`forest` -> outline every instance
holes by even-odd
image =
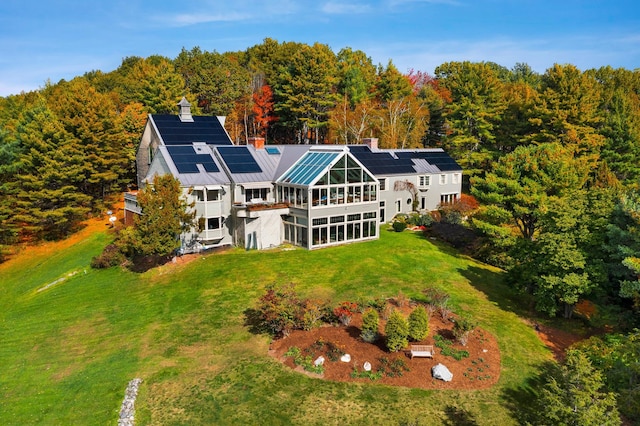
[[[379,137],[380,148],[443,147],[465,170],[465,187],[482,205],[467,221],[478,237],[476,256],[507,271],[513,284],[534,297],[537,311],[570,316],[574,305],[586,295],[597,295],[628,313],[625,325],[636,324],[639,298],[640,250],[640,72],[610,67],[581,71],[571,64],[555,65],[539,75],[523,62],[509,68],[490,62],[448,62],[437,67],[433,75],[415,69],[403,74],[392,63],[374,65],[365,52],[344,48],[336,54],[324,43],[311,45],[267,39],[244,51],[222,53],[183,49],[175,59],[158,56],[125,58],[114,72],[90,71],[69,81],[50,82],[38,91],[0,98],[0,256],[7,257],[16,243],[63,238],[73,232],[85,217],[106,210],[108,197],[130,188],[135,180],[135,150],[148,113],[175,113],[177,101],[185,96],[193,101],[195,113],[226,116],[226,128],[236,144],[244,144],[249,136],[264,136],[270,144],[357,144],[364,137]]]

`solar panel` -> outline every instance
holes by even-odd
[[[193,122],[182,122],[177,115],[163,114],[153,114],[152,117],[161,137],[166,145],[190,145],[194,142],[202,142],[215,145],[232,145],[231,141],[224,128],[216,117],[210,116],[193,116]]]
[[[371,152],[368,146],[364,145],[358,145],[356,146],[350,146],[350,150],[355,157],[372,173],[375,175],[400,174],[409,174],[416,173],[410,158],[402,159],[394,158],[389,152]]]
[[[423,159],[435,166],[442,171],[450,171],[463,170],[451,156],[445,152],[439,151],[409,151],[407,152],[397,152],[396,155],[400,158],[406,159],[417,158]]]
[[[261,173],[262,170],[246,147],[246,146],[232,146],[228,147],[218,147],[217,149],[231,173]]]
[[[176,146],[167,146],[167,149],[179,173],[198,173],[199,171],[197,164],[201,164],[207,172],[215,173],[220,171],[209,153],[199,154],[195,152],[193,146],[178,145]]]

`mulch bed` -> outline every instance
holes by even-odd
[[[348,326],[328,325],[308,331],[295,330],[286,337],[272,341],[269,354],[291,368],[308,375],[334,381],[372,383],[377,383],[414,388],[433,389],[483,389],[491,387],[498,381],[500,374],[500,353],[495,337],[481,328],[476,328],[470,336],[466,347],[454,342],[452,330],[454,323],[450,319],[444,320],[437,314],[432,315],[429,321],[429,336],[421,342],[411,342],[415,344],[434,345],[435,349],[435,358],[409,358],[408,350],[391,353],[386,349],[383,338],[375,343],[366,343],[360,339],[361,314],[355,314]],[[355,368],[359,372],[363,372],[363,364],[368,361],[372,366],[372,373],[381,369],[383,357],[390,365],[394,361],[405,365],[409,371],[403,371],[401,377],[390,377],[386,375],[374,381],[368,378],[353,378],[351,375]],[[302,367],[294,364],[293,357],[284,356],[290,347],[297,347],[305,355],[310,355],[314,360],[321,355],[325,358],[324,373],[320,375],[306,372]],[[453,349],[469,351],[469,356],[459,361],[450,356],[441,355],[441,349],[435,346],[434,335],[439,335],[450,341]],[[431,374],[431,367],[439,363],[443,364],[454,374],[451,382],[434,379]],[[346,363],[339,360],[331,361],[327,352],[330,348],[336,348],[351,356],[351,361]],[[384,330],[384,322],[381,318],[380,331]],[[409,312],[410,308],[403,308],[405,315]]]

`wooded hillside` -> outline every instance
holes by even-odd
[[[344,48],[336,54],[324,43],[311,45],[267,39],[241,52],[209,52],[196,48],[184,50],[174,59],[159,56],[125,58],[119,68],[111,72],[94,70],[72,80],[49,84],[41,90],[0,99],[0,258],[17,242],[60,238],[72,233],[83,218],[106,209],[104,200],[134,184],[135,151],[148,113],[175,113],[183,95],[194,104],[194,113],[226,116],[226,128],[236,144],[244,144],[249,136],[265,136],[268,143],[358,143],[364,137],[379,137],[380,148],[443,147],[463,166],[471,190],[483,206],[469,223],[483,239],[477,253],[484,260],[509,270],[515,285],[536,296],[538,310],[552,314],[566,312],[584,295],[598,293],[631,303],[637,297],[640,249],[638,186],[640,175],[640,71],[606,68],[582,71],[570,64],[554,66],[540,75],[521,62],[510,69],[491,62],[453,62],[440,65],[432,76],[416,69],[403,74],[391,63],[374,65],[365,52]]]

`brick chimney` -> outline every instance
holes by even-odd
[[[363,143],[369,147],[371,151],[378,150],[378,138],[364,138],[363,141]]]
[[[181,122],[192,122],[194,121],[190,111],[191,104],[187,101],[185,97],[184,96],[178,104],[179,108],[179,118]]]
[[[265,138],[261,137],[249,137],[248,140],[248,144],[254,146],[255,149],[264,149],[265,142]]]

